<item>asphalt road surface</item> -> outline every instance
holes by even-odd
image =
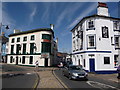
[[[95,89],[102,90],[100,89],[105,90],[107,89],[108,90],[120,90],[120,84],[112,82],[109,82],[109,81],[97,78],[95,78],[95,77],[88,74],[89,75],[88,80],[89,81],[81,80],[70,80],[66,77],[62,75],[62,70],[56,70],[54,71],[55,73],[62,82],[70,89],[81,88],[86,89],[84,88],[88,89],[86,88],[93,90],[93,89],[97,90]]]
[[[29,74],[30,69],[27,68],[27,69],[23,67],[19,67],[15,65],[6,65],[6,64],[2,66],[3,72],[9,72],[9,74],[2,75],[4,76],[2,77],[0,77],[1,78],[2,78],[2,86],[3,90],[5,89],[3,88],[34,88],[34,87],[36,83],[37,76],[36,73],[32,73],[30,72]],[[19,73],[22,71],[28,71],[24,73]],[[19,72],[17,73],[13,74],[15,73],[13,72]]]

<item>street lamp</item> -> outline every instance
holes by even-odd
[[[7,25],[3,25],[1,22],[0,26],[1,36],[2,34],[2,26],[5,26],[6,29],[9,29],[9,26]]]
[[[0,62],[2,58],[2,26],[5,26],[6,29],[9,29],[8,25],[3,25],[1,22],[0,27],[0,33],[1,31],[0,36]]]

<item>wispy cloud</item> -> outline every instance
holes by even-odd
[[[83,6],[83,4],[77,5],[75,4],[72,9],[69,7],[65,8],[64,11],[63,10],[61,14],[60,14],[58,19],[57,20],[56,27],[59,27],[64,19],[65,18],[67,18],[65,17],[69,15],[71,18],[75,12]]]
[[[6,9],[3,3],[2,6],[2,24],[5,25],[9,25],[10,30],[9,28],[9,30],[5,30],[5,27],[2,27],[2,31],[5,32],[6,35],[8,35],[12,33],[13,33],[14,28],[16,24],[16,21],[12,18],[10,16],[6,11]]]
[[[31,8],[30,9],[29,20],[29,25],[33,22],[34,18],[37,13],[37,6],[33,4],[27,7]]]
[[[45,3],[44,2],[43,7],[45,10],[42,15],[41,17],[41,21],[44,22],[46,22],[46,25],[48,23],[51,11],[50,13],[50,11],[51,3]]]
[[[80,16],[75,19],[76,20],[72,22],[67,28],[68,29],[70,29],[74,27],[82,18],[86,16],[94,10],[96,9],[97,5],[98,4],[94,3],[92,5],[85,10],[84,9],[84,13],[83,11],[81,15],[80,13]]]

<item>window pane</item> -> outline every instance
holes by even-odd
[[[46,52],[50,53],[51,51],[51,43],[43,42],[42,43],[42,52],[41,50],[42,53]]]
[[[104,26],[106,27],[102,27],[102,38],[109,38],[108,27]]]
[[[25,56],[23,56],[22,59],[22,64],[25,64]]]
[[[89,46],[94,46],[94,36],[89,36]]]
[[[90,20],[88,23],[88,28],[94,28],[94,22]]]
[[[104,57],[104,64],[110,64],[110,57]]]
[[[51,35],[47,34],[42,34],[42,39],[46,39],[51,40]]]
[[[26,54],[26,44],[23,44],[23,54]]]
[[[20,42],[20,38],[17,38],[17,42]]]
[[[20,54],[21,46],[20,44],[17,44],[16,49],[16,54]]]
[[[13,39],[12,37],[12,43],[16,42],[15,41],[14,37]]]
[[[14,52],[14,45],[11,45],[11,54],[15,53]]]
[[[35,38],[33,34],[31,37],[31,40],[34,40]]]
[[[24,36],[23,41],[27,41],[27,37],[25,37]]]
[[[33,54],[34,52],[34,43],[30,43],[30,54]]]
[[[30,60],[29,64],[33,64],[33,56],[30,56]]]

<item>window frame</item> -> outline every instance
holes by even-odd
[[[106,65],[110,64],[110,57],[106,56],[104,57],[104,64],[104,65],[108,64]],[[107,61],[105,61],[105,60],[109,60]],[[107,59],[107,58],[108,58],[109,59]]]
[[[109,38],[109,28],[107,26],[103,26],[101,27],[102,31],[102,38]]]
[[[20,37],[17,37],[17,42],[20,42]]]
[[[114,36],[114,45],[115,45],[115,49],[120,49],[120,42],[119,41],[120,41],[120,35],[116,35]],[[116,45],[116,36],[118,38],[118,41]],[[118,45],[117,45],[118,44]]]
[[[31,39],[29,40],[35,40],[35,35],[31,35]]]
[[[42,39],[44,39],[51,40],[52,36],[49,34],[42,34]]]
[[[87,21],[87,30],[95,30],[95,20],[93,19],[91,19]],[[92,25],[91,23],[92,21]]]
[[[113,30],[116,31],[120,31],[120,21],[113,21]],[[116,25],[115,26],[115,24],[116,24]]]
[[[11,43],[15,43],[15,38],[12,38]]]
[[[23,36],[23,41],[27,41],[27,36],[25,36],[24,38]]]
[[[96,49],[96,35],[94,34],[91,34],[87,35],[87,49]],[[93,36],[94,38],[94,46],[90,46],[89,41],[90,43],[89,38],[90,37]]]

